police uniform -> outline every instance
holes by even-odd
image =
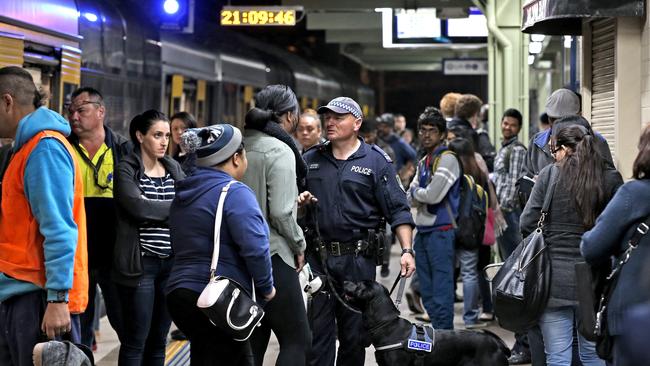
[[[304,157],[309,169],[307,180],[308,189],[318,200],[318,220],[321,237],[327,249],[327,268],[337,285],[342,286],[344,281],[375,280],[376,264],[373,257],[352,250],[353,244],[368,237],[368,231],[377,229],[382,218],[386,218],[393,229],[402,224],[414,226],[405,192],[389,156],[376,145],[368,145],[361,138],[358,150],[345,160],[338,160],[334,157],[329,142],[316,146],[305,153]],[[313,299],[311,316],[313,336],[312,352],[309,365],[330,366],[334,364],[336,333],[333,320],[337,319],[339,343],[340,342],[337,365],[364,365],[365,347],[369,345],[365,340],[360,314],[354,313],[346,309],[329,293],[321,293]],[[324,273],[319,256],[310,250],[306,258],[313,270],[320,274]],[[342,294],[342,288],[337,288],[338,293]]]

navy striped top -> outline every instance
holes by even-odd
[[[152,255],[160,257],[168,257],[172,255],[169,227],[167,223],[156,222],[142,224],[139,229],[139,236],[142,253],[144,255]],[[175,181],[168,172],[164,177],[150,177],[145,175],[140,179],[139,186],[143,190],[145,199],[156,200],[172,201],[175,195]]]

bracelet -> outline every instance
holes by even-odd
[[[48,300],[47,303],[64,303],[68,304],[68,301],[62,300]]]
[[[415,256],[415,254],[412,248],[406,248],[402,249],[402,255],[407,254],[405,253],[411,254],[414,258]]]

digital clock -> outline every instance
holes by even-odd
[[[296,8],[284,7],[241,7],[225,6],[220,13],[220,24],[223,26],[294,26],[296,23]]]

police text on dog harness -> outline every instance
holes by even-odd
[[[413,351],[420,353],[424,352],[431,353],[434,347],[435,331],[431,326],[420,324],[414,324],[407,340],[396,343],[375,347],[375,351],[386,351],[398,349],[403,349]]]

